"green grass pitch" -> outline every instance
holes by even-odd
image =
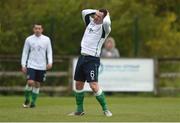
[[[37,107],[33,109],[28,109],[22,108],[23,97],[15,96],[6,96],[8,97],[0,96],[0,121],[8,121],[6,122],[15,121],[19,122],[21,121],[26,122],[40,121],[47,121],[68,122],[72,121],[79,122],[96,122],[100,121],[105,122],[111,122],[115,121],[120,122],[127,122],[134,121],[138,122],[142,121],[146,122],[157,121],[165,122],[176,121],[180,121],[180,98],[172,98],[168,97],[164,98],[150,97],[114,97],[107,96],[107,100],[109,107],[113,114],[113,117],[105,117],[102,113],[101,109],[95,98],[92,96],[86,96],[84,101],[85,115],[80,117],[74,116],[67,116],[68,113],[74,111],[75,107],[75,101],[73,97],[39,97],[37,103]]]

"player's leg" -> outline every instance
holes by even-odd
[[[76,103],[77,107],[76,112],[84,112],[83,104],[84,100],[84,91],[83,90],[84,86],[84,82],[80,81],[76,81],[76,88],[75,93]]]
[[[89,85],[90,83],[90,88],[93,90],[94,94],[96,97],[96,98],[100,104],[102,108],[103,111],[109,110],[107,108],[107,104],[105,98],[105,96],[102,90],[101,88],[100,90],[98,83],[96,82],[90,82]]]
[[[35,107],[37,99],[39,94],[40,88],[40,83],[45,81],[46,79],[46,71],[42,70],[34,70],[36,71],[35,76],[35,84],[32,90],[32,99],[30,107],[33,108]]]
[[[102,90],[102,88],[101,90],[98,84],[98,72],[100,63],[100,59],[96,57],[88,57],[88,61],[89,61],[87,65],[86,63],[85,70],[87,81],[89,83],[90,87],[93,91],[95,95],[97,100],[100,104],[102,108],[105,115],[108,116],[112,116],[112,113],[108,110],[107,105],[105,98],[105,96]],[[108,113],[108,114],[106,113],[107,111]]]
[[[34,81],[35,73],[32,69],[28,68],[27,69],[27,82],[25,88],[24,94],[25,96],[25,100],[23,106],[24,107],[26,108],[29,107],[30,99],[32,93],[32,89],[34,85]]]
[[[33,108],[35,107],[36,101],[39,94],[40,86],[40,82],[37,82],[36,80],[35,85],[32,90],[32,99],[30,107]]]
[[[77,63],[75,72],[74,79],[76,81],[75,86],[76,89],[74,91],[75,95],[76,103],[77,108],[75,112],[70,113],[69,115],[72,116],[77,115],[75,116],[80,116],[84,115],[84,110],[83,106],[84,98],[84,93],[83,89],[84,87],[85,77],[83,71],[82,65],[84,61],[84,60],[83,56],[80,56]]]
[[[72,116],[81,116],[85,114],[84,111],[83,105],[84,99],[84,91],[83,90],[84,86],[84,82],[82,81],[76,81],[75,88],[76,86],[76,89],[74,93],[75,93],[76,105],[77,106],[76,111],[69,114],[67,115]]]
[[[108,109],[105,97],[104,92],[103,93],[102,88],[101,90],[97,82],[91,82],[89,83],[92,90],[93,90],[94,94],[95,95],[97,100],[100,104],[105,115],[109,117],[113,115],[112,114]]]
[[[29,107],[31,94],[32,94],[32,90],[34,83],[34,81],[32,80],[28,80],[26,85],[25,88],[24,94],[25,98],[25,100],[23,106],[25,108]]]

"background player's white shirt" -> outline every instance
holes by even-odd
[[[22,67],[32,68],[38,70],[46,70],[46,67],[47,63],[50,64],[52,64],[53,60],[52,59],[52,51],[51,42],[48,36],[42,35],[38,37],[34,35],[32,35],[26,38],[23,50],[21,62]]]
[[[81,43],[81,54],[87,54],[92,56],[99,57],[100,55],[102,46],[105,40],[109,34],[111,30],[111,23],[109,15],[107,15],[104,19],[102,24],[98,24],[94,23],[93,18],[91,16],[93,13],[94,15],[97,10],[87,9],[82,11],[82,15],[83,19],[86,24],[86,29],[83,36]]]

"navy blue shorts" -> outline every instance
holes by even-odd
[[[38,70],[30,68],[27,68],[27,80],[33,80],[39,82],[44,82],[46,79],[46,71],[44,70]]]
[[[74,80],[79,81],[86,82],[84,81],[91,82],[98,82],[98,69],[100,65],[100,59],[99,57],[89,56],[85,56],[81,55],[78,59],[78,60],[75,71]]]

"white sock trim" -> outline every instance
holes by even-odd
[[[101,90],[103,89],[99,89],[98,92],[94,93],[95,96],[97,96],[101,95],[103,91]]]
[[[40,94],[39,93],[40,88],[36,88],[34,86],[32,92],[36,94]]]
[[[25,87],[25,90],[30,91],[32,91],[32,87],[27,84]]]
[[[76,88],[75,92],[77,93],[81,93],[85,91],[83,89],[81,90],[77,90]]]

